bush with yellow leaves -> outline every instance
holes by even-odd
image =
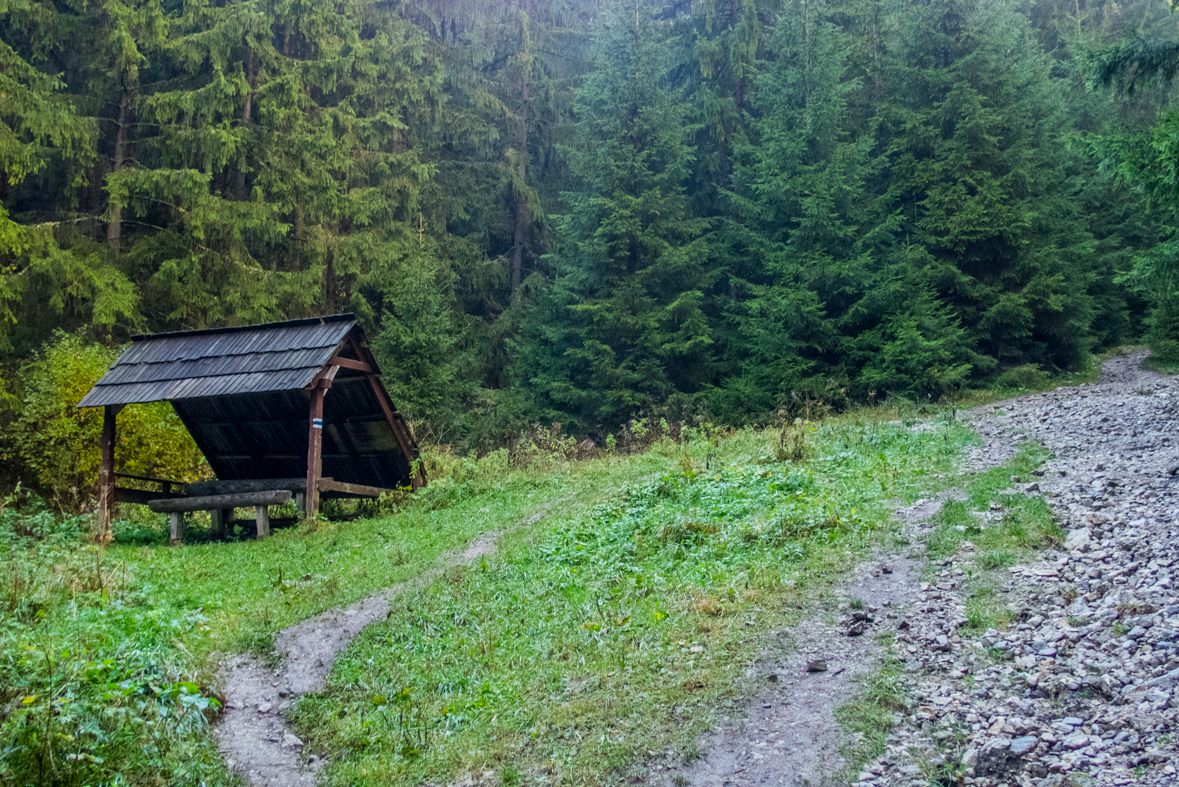
[[[101,408],[78,409],[76,405],[113,362],[121,349],[85,343],[80,337],[61,333],[17,374],[18,408],[4,459],[20,464],[20,481],[39,490],[63,510],[78,511],[88,507],[94,496],[100,464],[99,442],[103,417]],[[211,475],[203,457],[169,402],[129,405],[119,413],[116,446],[116,472],[182,481],[196,480]]]

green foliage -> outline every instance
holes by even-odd
[[[1086,338],[1093,311],[1089,293],[1091,274],[1087,264],[1090,241],[1067,192],[1066,111],[1047,56],[1035,48],[1027,19],[1009,6],[962,0],[946,0],[900,13],[897,39],[890,53],[897,75],[908,87],[894,96],[884,113],[890,134],[903,211],[912,217],[906,227],[929,253],[928,275],[933,286],[961,319],[978,353],[1004,363],[1032,361],[1061,368],[1076,368],[1089,347]]]
[[[725,237],[733,252],[746,259],[734,272],[733,284],[739,296],[730,300],[728,311],[739,337],[732,350],[744,357],[741,379],[727,382],[720,406],[755,413],[772,409],[796,388],[821,386],[813,376],[837,371],[829,362],[847,351],[838,323],[871,283],[873,260],[870,233],[887,231],[888,220],[867,184],[883,165],[872,149],[871,135],[847,129],[849,99],[861,85],[848,77],[848,36],[828,19],[835,12],[823,3],[787,2],[768,45],[765,62],[759,63],[749,112],[750,138],[736,148],[736,189],[730,197],[738,219],[729,223]]]
[[[18,460],[31,475],[25,480],[52,498],[61,508],[76,511],[85,506],[97,481],[100,458],[98,448],[103,419],[102,408],[77,409],[76,405],[113,362],[120,352],[95,344],[87,344],[79,337],[60,334],[18,376],[17,383],[23,396],[10,434],[3,444],[6,461]],[[117,417],[116,472],[177,480],[198,480],[207,470],[202,455],[169,403],[164,402],[127,406]]]
[[[877,328],[862,335],[857,342],[863,350],[867,350],[859,384],[866,389],[910,396],[922,399],[936,399],[964,386],[973,368],[964,332],[957,324],[946,305],[938,302],[926,287],[904,299],[903,311],[887,316]]]
[[[1164,364],[1174,364],[1179,362],[1179,294],[1156,297],[1156,306],[1149,320],[1148,340],[1153,351],[1152,357]]]
[[[599,424],[616,424],[642,409],[659,404],[676,391],[693,391],[708,378],[712,340],[703,307],[708,249],[702,237],[707,223],[689,214],[685,182],[693,163],[692,130],[680,91],[667,87],[667,72],[673,67],[669,44],[670,26],[654,17],[652,7],[645,3],[634,12],[604,14],[596,32],[600,63],[578,91],[577,141],[570,154],[576,189],[564,194],[567,210],[560,223],[567,243],[556,261],[557,273],[547,310],[535,312],[541,318],[554,313],[556,324],[537,326],[538,351],[526,373],[542,411],[568,414],[583,429]]]
[[[1027,364],[1010,369],[1002,373],[996,380],[997,385],[1008,388],[1036,390],[1043,388],[1047,385],[1049,378],[1048,374],[1034,364]]]
[[[81,543],[89,524],[83,517],[61,517],[39,509],[35,501],[25,500],[20,510],[11,496],[0,507],[0,698],[6,712],[0,718],[0,778],[6,783],[76,785],[155,782],[229,784],[229,779],[207,728],[219,705],[212,688],[200,684],[187,651],[179,639],[206,629],[207,619],[196,611],[180,609],[135,580],[125,563],[113,561],[98,548]]]
[[[561,422],[568,433],[602,435],[664,406],[702,410],[727,423],[766,422],[772,412],[818,398],[835,407],[894,396],[940,398],[1030,363],[1053,375],[1082,367],[1088,351],[1149,337],[1158,352],[1171,353],[1175,262],[1171,20],[1162,5],[1096,3],[1072,9],[1038,0],[1026,6],[950,0],[915,5],[889,0],[709,0],[673,6],[649,0],[626,6],[583,0],[409,0],[400,3],[110,0],[45,5],[19,0],[0,9],[0,362],[10,397],[17,371],[60,330],[114,347],[136,332],[232,325],[350,309],[360,315],[397,401],[427,440],[485,450],[510,443],[530,422]],[[1085,84],[1135,88],[1122,102]],[[1131,16],[1142,40],[1116,42]]]

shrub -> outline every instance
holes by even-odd
[[[1179,297],[1172,295],[1165,295],[1159,298],[1157,307],[1153,310],[1148,321],[1147,342],[1152,350],[1154,359],[1162,363],[1171,364],[1179,362]]]
[[[21,401],[6,459],[17,459],[25,478],[63,509],[80,511],[97,483],[100,461],[99,444],[103,418],[101,408],[78,409],[76,405],[118,356],[120,350],[83,342],[79,337],[60,333],[18,374]],[[127,406],[118,416],[116,472],[181,480],[195,480],[209,473],[203,457],[169,402]]]
[[[1049,374],[1041,369],[1035,364],[1026,364],[1009,369],[1001,374],[996,381],[999,386],[1006,388],[1038,389],[1046,386],[1050,378]]]

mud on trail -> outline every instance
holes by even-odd
[[[387,619],[394,598],[431,583],[451,567],[471,564],[494,551],[502,530],[482,535],[463,550],[449,553],[431,568],[409,580],[372,595],[344,609],[329,610],[277,633],[276,650],[283,660],[277,669],[269,669],[259,659],[239,656],[223,663],[220,676],[224,688],[225,706],[215,733],[230,769],[239,771],[253,787],[313,787],[324,762],[315,756],[303,757],[303,742],[288,729],[285,713],[302,694],[321,691],[338,655],[367,625]],[[541,514],[528,520],[529,525],[539,521]]]

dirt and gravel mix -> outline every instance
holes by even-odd
[[[313,787],[324,762],[313,755],[304,755],[304,744],[288,727],[286,714],[300,694],[321,691],[337,656],[367,625],[388,618],[392,598],[430,583],[450,567],[471,564],[494,551],[499,532],[483,534],[461,551],[451,552],[431,568],[412,579],[372,595],[344,609],[330,610],[277,633],[276,650],[283,660],[277,669],[267,668],[260,660],[239,655],[223,664],[220,675],[226,702],[216,733],[222,752],[230,768],[241,773],[252,787]]]
[[[858,787],[959,784],[969,787],[1041,787],[1179,784],[1179,586],[1179,406],[1179,380],[1144,371],[1139,354],[1107,360],[1100,382],[1007,401],[971,415],[985,445],[974,452],[976,467],[1000,464],[1021,440],[1034,439],[1052,452],[1040,478],[1012,479],[1014,490],[1046,497],[1068,538],[1059,548],[1040,552],[1035,563],[1011,567],[1001,591],[1017,622],[1004,631],[990,630],[973,637],[961,635],[964,585],[978,566],[969,542],[941,566],[936,582],[922,586],[908,619],[912,626],[895,638],[911,676],[915,702],[891,735],[885,755],[858,774]]]
[[[857,691],[858,679],[874,667],[880,656],[880,648],[870,633],[875,625],[898,625],[901,609],[914,590],[921,569],[917,561],[896,554],[885,560],[861,564],[854,579],[845,585],[833,605],[840,609],[832,614],[820,613],[780,636],[794,643],[792,654],[784,658],[768,657],[753,670],[766,684],[740,720],[723,726],[700,741],[697,748],[706,754],[689,765],[668,775],[674,784],[743,786],[747,785],[820,784],[844,770],[841,749],[845,740],[834,715],[837,707]]]
[[[682,785],[813,787],[849,783],[841,752],[848,739],[835,721],[833,709],[857,696],[860,677],[876,669],[885,652],[874,636],[848,636],[858,622],[867,623],[867,633],[894,632],[893,653],[904,665],[913,701],[908,713],[896,714],[885,754],[849,778],[856,787],[1069,787],[1179,784],[1179,587],[1179,381],[1141,369],[1143,353],[1107,360],[1098,383],[1060,389],[985,407],[968,414],[984,443],[971,452],[966,470],[976,472],[1005,463],[1025,440],[1037,441],[1052,452],[1039,477],[1013,480],[1011,491],[1045,496],[1068,537],[1060,547],[1039,553],[1036,563],[1011,567],[999,592],[1016,618],[1008,630],[965,636],[967,584],[978,571],[976,549],[966,540],[956,555],[933,566],[933,581],[921,582],[924,542],[944,501],[965,496],[957,489],[897,510],[905,536],[916,548],[881,555],[862,565],[840,591],[844,604],[818,603],[810,619],[783,635],[794,654],[758,665],[768,683],[736,722],[730,721],[699,741],[700,760],[660,767],[651,782]],[[858,621],[846,599],[864,598],[868,621]],[[983,527],[1002,518],[1002,510],[983,514]],[[826,659],[826,672],[807,671],[815,659]]]

